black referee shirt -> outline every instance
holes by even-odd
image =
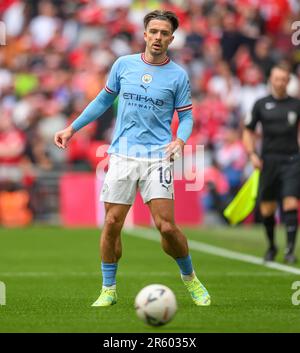
[[[300,100],[289,96],[282,99],[276,99],[271,95],[269,95],[256,101],[251,114],[245,119],[245,127],[254,131],[258,122],[261,122],[263,131],[262,152],[262,156],[266,154],[295,154],[299,153],[298,136],[298,130],[300,115]]]

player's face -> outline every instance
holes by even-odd
[[[287,86],[289,82],[289,73],[286,71],[279,68],[274,68],[271,73],[270,80],[271,85],[273,90],[277,95],[282,96],[286,95]]]
[[[172,26],[170,22],[165,20],[158,20],[154,19],[149,22],[147,27],[144,33],[144,39],[146,43],[146,49],[150,54],[154,56],[158,56],[164,54],[167,50],[169,45],[173,41],[174,37],[172,33]]]

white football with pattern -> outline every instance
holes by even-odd
[[[160,326],[165,324],[172,320],[177,310],[177,304],[175,295],[171,289],[164,285],[158,284],[152,284],[143,288],[137,295],[135,299],[135,306],[136,312],[138,317],[147,324],[153,326]]]

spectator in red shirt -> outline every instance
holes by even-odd
[[[20,167],[20,165],[25,147],[26,142],[24,134],[16,128],[13,124],[11,117],[11,113],[9,110],[2,108],[0,111],[1,116],[0,123],[0,180],[11,179],[15,181],[20,181],[22,177],[22,173]]]

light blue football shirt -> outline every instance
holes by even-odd
[[[138,156],[143,157],[152,152],[151,157],[161,155],[167,144],[171,142],[172,135],[170,127],[175,109],[180,112],[191,110],[192,106],[189,81],[186,72],[178,65],[173,62],[168,58],[162,64],[152,64],[147,62],[143,54],[136,54],[121,57],[117,59],[112,68],[105,88],[108,93],[112,94],[119,95],[118,110],[116,124],[113,139],[108,152],[113,153],[125,154],[131,156]],[[122,136],[127,138],[127,145],[121,141]],[[136,145],[141,145],[145,148],[136,148]]]

